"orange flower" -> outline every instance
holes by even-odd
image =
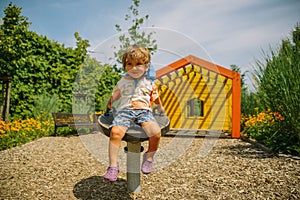
[[[12,126],[11,131],[14,131],[19,132],[20,130],[20,129],[13,127]]]

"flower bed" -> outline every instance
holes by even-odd
[[[5,121],[0,121],[0,150],[2,150],[13,147],[21,145],[41,137],[47,136],[51,133],[53,132],[53,126],[54,126],[53,122],[47,121],[41,121],[31,118],[32,119],[20,120],[6,123]]]

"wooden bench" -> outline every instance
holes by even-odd
[[[97,130],[99,129],[99,125],[98,124],[94,122],[95,117],[93,115],[91,120],[91,114],[83,114],[65,113],[52,113],[54,120],[55,127],[54,132],[55,136],[58,127],[62,127],[81,128],[89,128],[93,130]]]

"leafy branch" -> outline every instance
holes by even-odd
[[[147,47],[151,53],[152,54],[156,51],[157,47],[156,41],[153,37],[155,33],[155,32],[146,33],[146,32],[142,30],[143,25],[148,22],[149,16],[149,15],[142,16],[141,17],[139,12],[140,0],[131,0],[133,1],[133,5],[129,6],[128,9],[129,13],[125,15],[125,21],[130,23],[131,25],[127,30],[127,32],[120,35],[119,38],[120,43],[121,43],[117,51],[117,46],[113,46],[116,51],[115,50],[114,55],[118,62],[121,63],[121,57],[125,49],[129,46],[135,44],[142,46]],[[118,32],[122,33],[124,31],[123,30],[119,24],[116,24],[115,27]]]

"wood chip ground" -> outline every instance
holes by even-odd
[[[27,144],[0,152],[0,199],[57,199],[61,200],[76,199],[93,199],[97,200],[114,199],[145,199],[150,200],[160,199],[176,200],[189,199],[209,199],[213,200],[220,199],[300,199],[300,160],[287,157],[279,157],[268,153],[247,142],[237,139],[217,139],[216,143],[210,152],[204,156],[199,156],[199,151],[204,144],[206,138],[200,137],[194,138],[184,153],[167,166],[159,169],[148,175],[141,175],[141,193],[129,193],[126,186],[126,173],[122,170],[116,183],[107,183],[102,179],[108,165],[102,163],[95,157],[94,153],[87,148],[83,141],[88,141],[88,138],[96,136],[98,134],[89,134],[85,136],[57,137],[46,137]],[[161,149],[172,141],[174,137],[161,137]],[[179,137],[177,143],[188,141],[186,137]],[[167,159],[170,154],[166,152],[159,152]],[[102,152],[104,156],[108,153]]]

